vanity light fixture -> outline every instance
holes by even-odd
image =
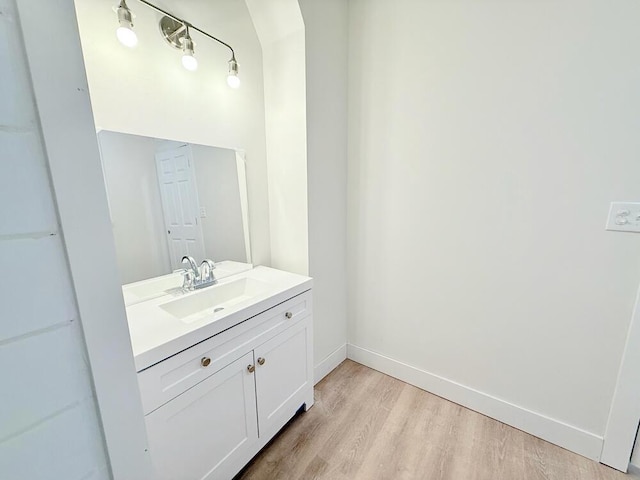
[[[186,21],[168,12],[145,0],[137,0],[141,3],[163,15],[159,24],[161,33],[169,45],[182,51],[182,64],[186,70],[195,71],[199,64],[194,54],[195,44],[190,35],[190,30],[194,30],[206,37],[228,48],[231,53],[227,83],[233,89],[239,88],[240,82],[238,75],[239,70],[234,51],[230,45]],[[114,8],[118,17],[119,27],[116,32],[117,36],[121,43],[129,47],[137,45],[137,37],[133,29],[132,20],[134,16],[124,0],[120,0],[119,5]]]

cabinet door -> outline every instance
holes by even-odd
[[[252,351],[146,416],[146,422],[151,456],[159,479],[172,480],[198,480],[229,479],[237,472],[251,455],[257,435],[256,399],[254,377],[247,367],[254,364]]]
[[[311,385],[310,363],[307,356],[310,340],[309,319],[287,330],[254,350],[256,362],[256,385],[258,412],[259,432],[260,436],[273,435],[296,412],[308,396],[308,390]]]

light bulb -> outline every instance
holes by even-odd
[[[197,70],[198,64],[197,60],[193,55],[189,54],[184,54],[182,57],[182,64],[184,68],[190,71],[194,71]]]
[[[240,87],[240,80],[238,76],[239,68],[238,64],[235,58],[235,53],[232,53],[232,57],[229,61],[229,73],[227,78],[227,82],[230,87],[236,89]]]
[[[119,41],[125,46],[131,48],[135,47],[138,43],[138,39],[136,34],[131,28],[124,26],[119,26],[116,31],[116,35]]]
[[[227,82],[229,86],[230,87],[236,89],[240,87],[240,80],[238,76],[233,74],[229,74],[227,78]]]
[[[187,28],[185,35],[182,39],[183,54],[182,59],[182,64],[184,68],[190,71],[194,71],[197,70],[198,64],[197,60],[194,56],[194,52],[195,44],[190,37],[188,27]]]
[[[131,48],[137,45],[138,41],[136,33],[133,30],[133,14],[126,4],[126,0],[121,0],[118,6],[114,8],[118,18],[119,26],[116,31],[116,35],[119,41],[124,45]]]

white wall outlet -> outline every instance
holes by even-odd
[[[207,216],[206,207],[202,206],[200,208],[200,218],[206,218]]]
[[[640,232],[640,202],[611,202],[606,228],[606,230],[629,232]]]

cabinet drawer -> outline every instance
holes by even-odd
[[[240,323],[235,326],[189,348],[139,373],[138,379],[143,407],[145,415],[164,404],[241,357],[260,343],[264,342],[311,314],[311,292],[305,292]]]

